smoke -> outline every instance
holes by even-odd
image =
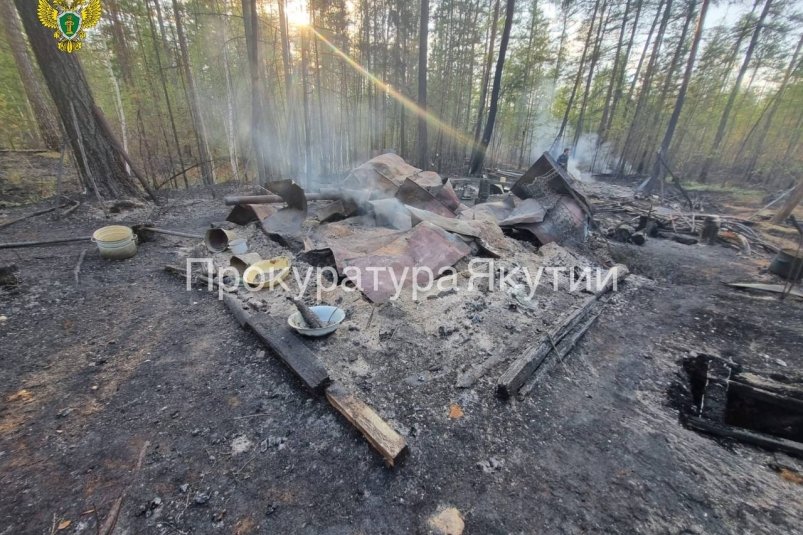
[[[569,164],[569,171],[577,178],[589,178],[592,173],[608,173],[612,172],[610,165],[613,148],[612,143],[607,143],[599,144],[599,136],[595,133],[588,133],[581,136],[577,144],[573,149]]]

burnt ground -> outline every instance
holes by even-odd
[[[744,257],[725,247],[688,246],[652,239],[644,246],[612,245],[612,255],[638,275],[605,305],[604,313],[569,357],[524,399],[505,402],[494,397],[493,385],[505,366],[496,367],[470,389],[457,389],[454,380],[467,361],[476,362],[482,332],[504,323],[509,344],[487,350],[517,353],[527,345],[531,330],[563,313],[492,310],[495,320],[461,325],[466,336],[415,338],[390,332],[416,321],[409,308],[378,307],[369,329],[364,308],[358,308],[330,340],[308,343],[372,406],[407,437],[411,452],[402,464],[391,470],[360,436],[322,400],[307,393],[288,370],[238,326],[212,292],[184,290],[184,282],[161,271],[164,264],[175,261],[186,241],[164,236],[141,246],[136,258],[118,262],[103,261],[87,243],[0,252],[0,265],[17,264],[22,285],[2,295],[0,329],[0,534],[50,533],[54,525],[63,533],[94,533],[125,490],[115,533],[275,533],[346,534],[415,533],[423,530],[427,516],[450,505],[463,513],[467,534],[626,532],[673,533],[802,533],[803,497],[800,484],[778,475],[771,464],[803,472],[803,462],[784,455],[715,440],[679,425],[677,387],[683,380],[679,361],[693,349],[719,354],[751,367],[785,373],[803,367],[803,302],[739,293],[721,282],[762,278],[769,256]],[[197,231],[227,215],[222,203],[196,195],[177,198],[168,208],[146,214],[114,216],[112,222],[135,223],[145,218],[170,228]],[[111,221],[87,203],[58,224],[42,216],[3,230],[1,242],[86,234]],[[71,274],[79,253],[89,247],[78,286]],[[460,404],[463,418],[448,418],[451,403]],[[427,318],[435,331],[453,317]],[[140,470],[134,468],[145,442],[149,442]],[[30,207],[7,212],[8,217],[34,209]],[[248,451],[236,454],[234,440]]]

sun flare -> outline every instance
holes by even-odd
[[[288,25],[299,28],[310,26],[311,23],[309,13],[306,4],[303,2],[288,2],[286,6],[286,14]]]

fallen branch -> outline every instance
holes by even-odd
[[[98,531],[98,535],[111,535],[115,528],[123,502],[128,490],[141,470],[145,455],[150,442],[146,441],[141,450],[130,480],[112,506],[107,516],[105,521]]]
[[[753,283],[747,282],[733,282],[731,283],[725,283],[727,286],[739,289],[755,290],[773,293],[784,294],[784,285],[778,284]],[[803,291],[792,289],[788,294],[797,297],[803,298]]]
[[[59,217],[65,217],[71,214],[81,205],[81,201],[76,201],[74,205],[70,207],[59,215]]]
[[[80,254],[78,260],[74,269],[73,270],[74,278],[76,285],[79,284],[79,277],[82,265],[88,249],[84,249]]]
[[[51,240],[33,241],[22,242],[0,243],[0,249],[9,249],[33,247],[55,245],[63,244],[82,241],[90,241],[92,236],[81,236],[83,237],[63,238]]]
[[[230,206],[246,204],[266,204],[285,203],[284,199],[277,195],[259,195],[243,196],[232,195],[223,197],[225,205]],[[320,192],[305,192],[306,201],[329,200],[341,200],[343,197],[339,191],[335,190]]]
[[[207,276],[199,273],[200,274],[195,274],[190,282],[196,284],[199,282],[203,282],[209,286],[210,284],[213,288],[218,286],[218,281],[213,278]],[[172,274],[178,275],[182,277],[187,278],[187,272],[182,268],[170,265],[164,266],[164,270]]]
[[[197,239],[204,239],[204,236],[185,232],[163,229],[152,227],[138,227],[134,226],[134,232],[139,233],[143,231],[167,235],[182,237]]]
[[[0,229],[4,229],[21,221],[40,215],[51,212],[57,209],[67,206],[66,204],[63,205],[50,207],[16,218],[0,224]]]

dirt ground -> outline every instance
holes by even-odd
[[[610,254],[635,274],[606,305],[600,318],[565,361],[523,400],[499,401],[493,387],[505,364],[493,368],[469,389],[454,386],[459,374],[496,353],[512,359],[571,306],[575,297],[542,298],[540,308],[511,307],[511,296],[480,291],[468,297],[450,295],[373,307],[357,294],[332,296],[349,314],[344,325],[329,339],[308,342],[337,379],[347,384],[408,439],[410,454],[397,468],[389,469],[363,438],[323,400],[306,392],[296,378],[248,332],[242,331],[213,292],[185,290],[184,282],[161,269],[186,254],[187,239],[162,236],[141,246],[136,258],[117,262],[103,261],[89,243],[0,251],[0,265],[17,264],[22,285],[0,296],[0,493],[0,534],[95,533],[123,494],[116,533],[249,533],[370,534],[426,532],[426,519],[445,507],[456,507],[464,517],[466,534],[629,532],[664,533],[803,533],[803,487],[771,468],[778,465],[803,473],[801,460],[739,444],[721,442],[684,428],[678,421],[677,385],[684,380],[678,361],[695,349],[718,354],[750,367],[781,372],[800,371],[803,361],[803,302],[748,294],[725,287],[722,281],[767,279],[768,254],[745,257],[726,247],[687,246],[655,238],[642,247],[612,244]],[[168,206],[107,216],[88,202],[59,223],[42,216],[0,231],[3,242],[89,234],[101,225],[150,221],[167,228],[197,233],[228,214],[222,203],[199,191],[173,198]],[[279,294],[263,298],[269,313],[284,322],[289,306]],[[545,255],[522,243],[513,260],[539,262]],[[252,235],[263,257],[283,252],[280,246]],[[77,285],[71,273],[83,249],[89,249]],[[26,207],[3,211],[8,218],[35,209]],[[458,404],[464,416],[450,419],[450,405]],[[571,260],[581,264],[588,250]]]

